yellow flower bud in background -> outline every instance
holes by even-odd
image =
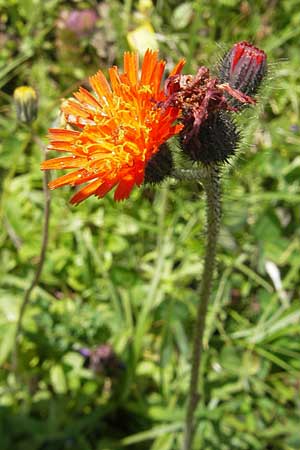
[[[152,25],[151,19],[151,15],[153,8],[153,4],[151,0],[141,0],[138,2],[137,9],[133,15],[133,19],[135,23],[133,28],[127,35],[127,39],[130,47],[133,51],[137,51],[141,56],[145,53],[147,49],[156,50],[159,48],[155,31]]]
[[[28,124],[32,123],[37,117],[38,107],[38,99],[36,91],[32,87],[28,86],[22,86],[15,89],[13,94],[16,110],[17,117],[19,121]]]
[[[147,49],[156,50],[158,49],[158,42],[157,42],[154,30],[150,22],[145,22],[136,28],[132,31],[127,34],[127,38],[129,45],[132,50],[137,51],[141,55],[145,53]]]

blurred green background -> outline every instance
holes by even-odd
[[[47,257],[39,285],[34,291],[24,317],[17,378],[14,373],[11,360],[16,324],[21,303],[34,275],[40,251],[43,216],[42,172],[38,169],[44,154],[35,136],[46,142],[47,130],[57,119],[61,99],[69,96],[100,68],[104,71],[113,64],[122,65],[122,51],[137,46],[141,51],[149,45],[159,48],[169,70],[182,56],[188,61],[184,73],[194,73],[203,63],[213,68],[223,50],[240,40],[249,40],[266,51],[269,59],[269,76],[260,95],[260,105],[239,118],[243,134],[243,144],[238,155],[225,170],[223,184],[223,214],[217,269],[205,336],[202,399],[197,411],[198,424],[194,448],[209,450],[295,450],[300,448],[300,335],[299,283],[300,253],[300,173],[299,80],[300,0],[243,1],[225,0],[136,2],[128,0],[118,1],[0,0],[0,220],[0,443],[1,450],[121,450],[178,450],[180,446],[189,376],[192,326],[194,320],[203,260],[205,233],[205,213],[202,192],[196,183],[164,183],[160,189],[137,188],[126,202],[114,203],[111,193],[102,200],[91,198],[78,207],[70,206],[71,187],[51,192],[52,209]],[[12,96],[14,88],[27,83],[37,90],[39,98],[39,117],[31,129],[16,122]],[[114,363],[94,370],[77,350],[83,348],[95,349],[104,344],[111,345],[116,355]],[[84,17],[75,11],[90,10]]]

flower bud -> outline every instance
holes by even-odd
[[[155,184],[163,181],[165,178],[171,174],[173,167],[173,160],[171,152],[168,146],[168,144],[164,143],[159,147],[159,151],[153,155],[151,159],[148,162],[145,171],[145,176],[144,183],[150,183]]]
[[[211,77],[208,67],[200,67],[196,75],[181,75],[169,77],[165,84],[165,91],[169,97],[167,101],[182,110],[182,114],[181,121],[184,126],[180,133],[180,140],[181,146],[185,154],[193,161],[201,162],[205,164],[226,162],[230,156],[234,154],[238,146],[240,136],[235,124],[229,113],[239,112],[239,109],[232,106],[231,102],[236,100],[241,104],[253,104],[254,100],[250,97],[233,88],[227,83],[219,83],[219,79]]]
[[[240,134],[233,120],[228,113],[221,111],[209,115],[208,119],[202,124],[197,133],[193,133],[190,139],[185,139],[186,133],[189,134],[189,130],[184,130],[181,136],[181,146],[185,154],[193,161],[197,161],[205,164],[227,162],[229,157],[233,155],[237,149],[239,144]]]
[[[247,95],[252,96],[256,94],[267,71],[267,57],[265,52],[245,41],[237,43],[227,52],[220,65],[220,69],[219,78],[222,83],[228,83],[233,88]]]
[[[36,91],[32,87],[28,86],[22,86],[15,89],[13,94],[16,110],[17,117],[19,121],[28,124],[32,123],[37,117],[38,107],[38,100]]]

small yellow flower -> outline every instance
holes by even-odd
[[[38,106],[38,99],[36,91],[32,87],[28,86],[23,86],[16,88],[13,95],[16,108],[17,117],[19,121],[29,124],[35,120],[37,116]]]

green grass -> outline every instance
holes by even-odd
[[[92,198],[77,207],[70,206],[71,187],[53,191],[49,246],[41,280],[26,311],[20,350],[19,379],[14,378],[11,360],[14,333],[20,305],[34,274],[40,249],[43,217],[42,173],[39,168],[43,155],[27,128],[18,124],[13,109],[12,94],[15,86],[31,84],[39,92],[39,115],[33,130],[45,143],[47,131],[57,117],[60,99],[69,96],[90,75],[100,67],[105,71],[112,64],[121,64],[123,50],[128,49],[126,33],[136,26],[136,2],[111,1],[98,4],[100,18],[95,33],[78,40],[58,30],[56,21],[60,11],[68,6],[97,8],[96,2],[32,1],[0,0],[0,39],[4,44],[0,57],[0,220],[0,364],[0,450],[122,450],[179,450],[189,378],[192,327],[196,309],[198,284],[201,278],[205,237],[205,212],[201,189],[194,183],[165,183],[159,189],[137,188],[127,202],[115,203],[109,194],[103,201]],[[202,399],[197,411],[198,424],[194,449],[217,450],[299,450],[300,300],[300,197],[299,62],[300,0],[242,2],[234,0],[181,2],[157,0],[150,20],[159,37],[159,46],[170,67],[182,56],[187,60],[186,73],[195,72],[202,63],[213,67],[223,49],[242,39],[250,39],[269,54],[269,75],[260,96],[260,106],[239,118],[244,136],[242,149],[223,173],[223,215],[217,268],[205,335]],[[112,377],[97,375],[83,365],[83,358],[75,351],[80,347],[95,347],[109,341],[124,364],[124,368]],[[274,266],[265,266],[271,260],[279,271],[282,287],[276,290]]]

